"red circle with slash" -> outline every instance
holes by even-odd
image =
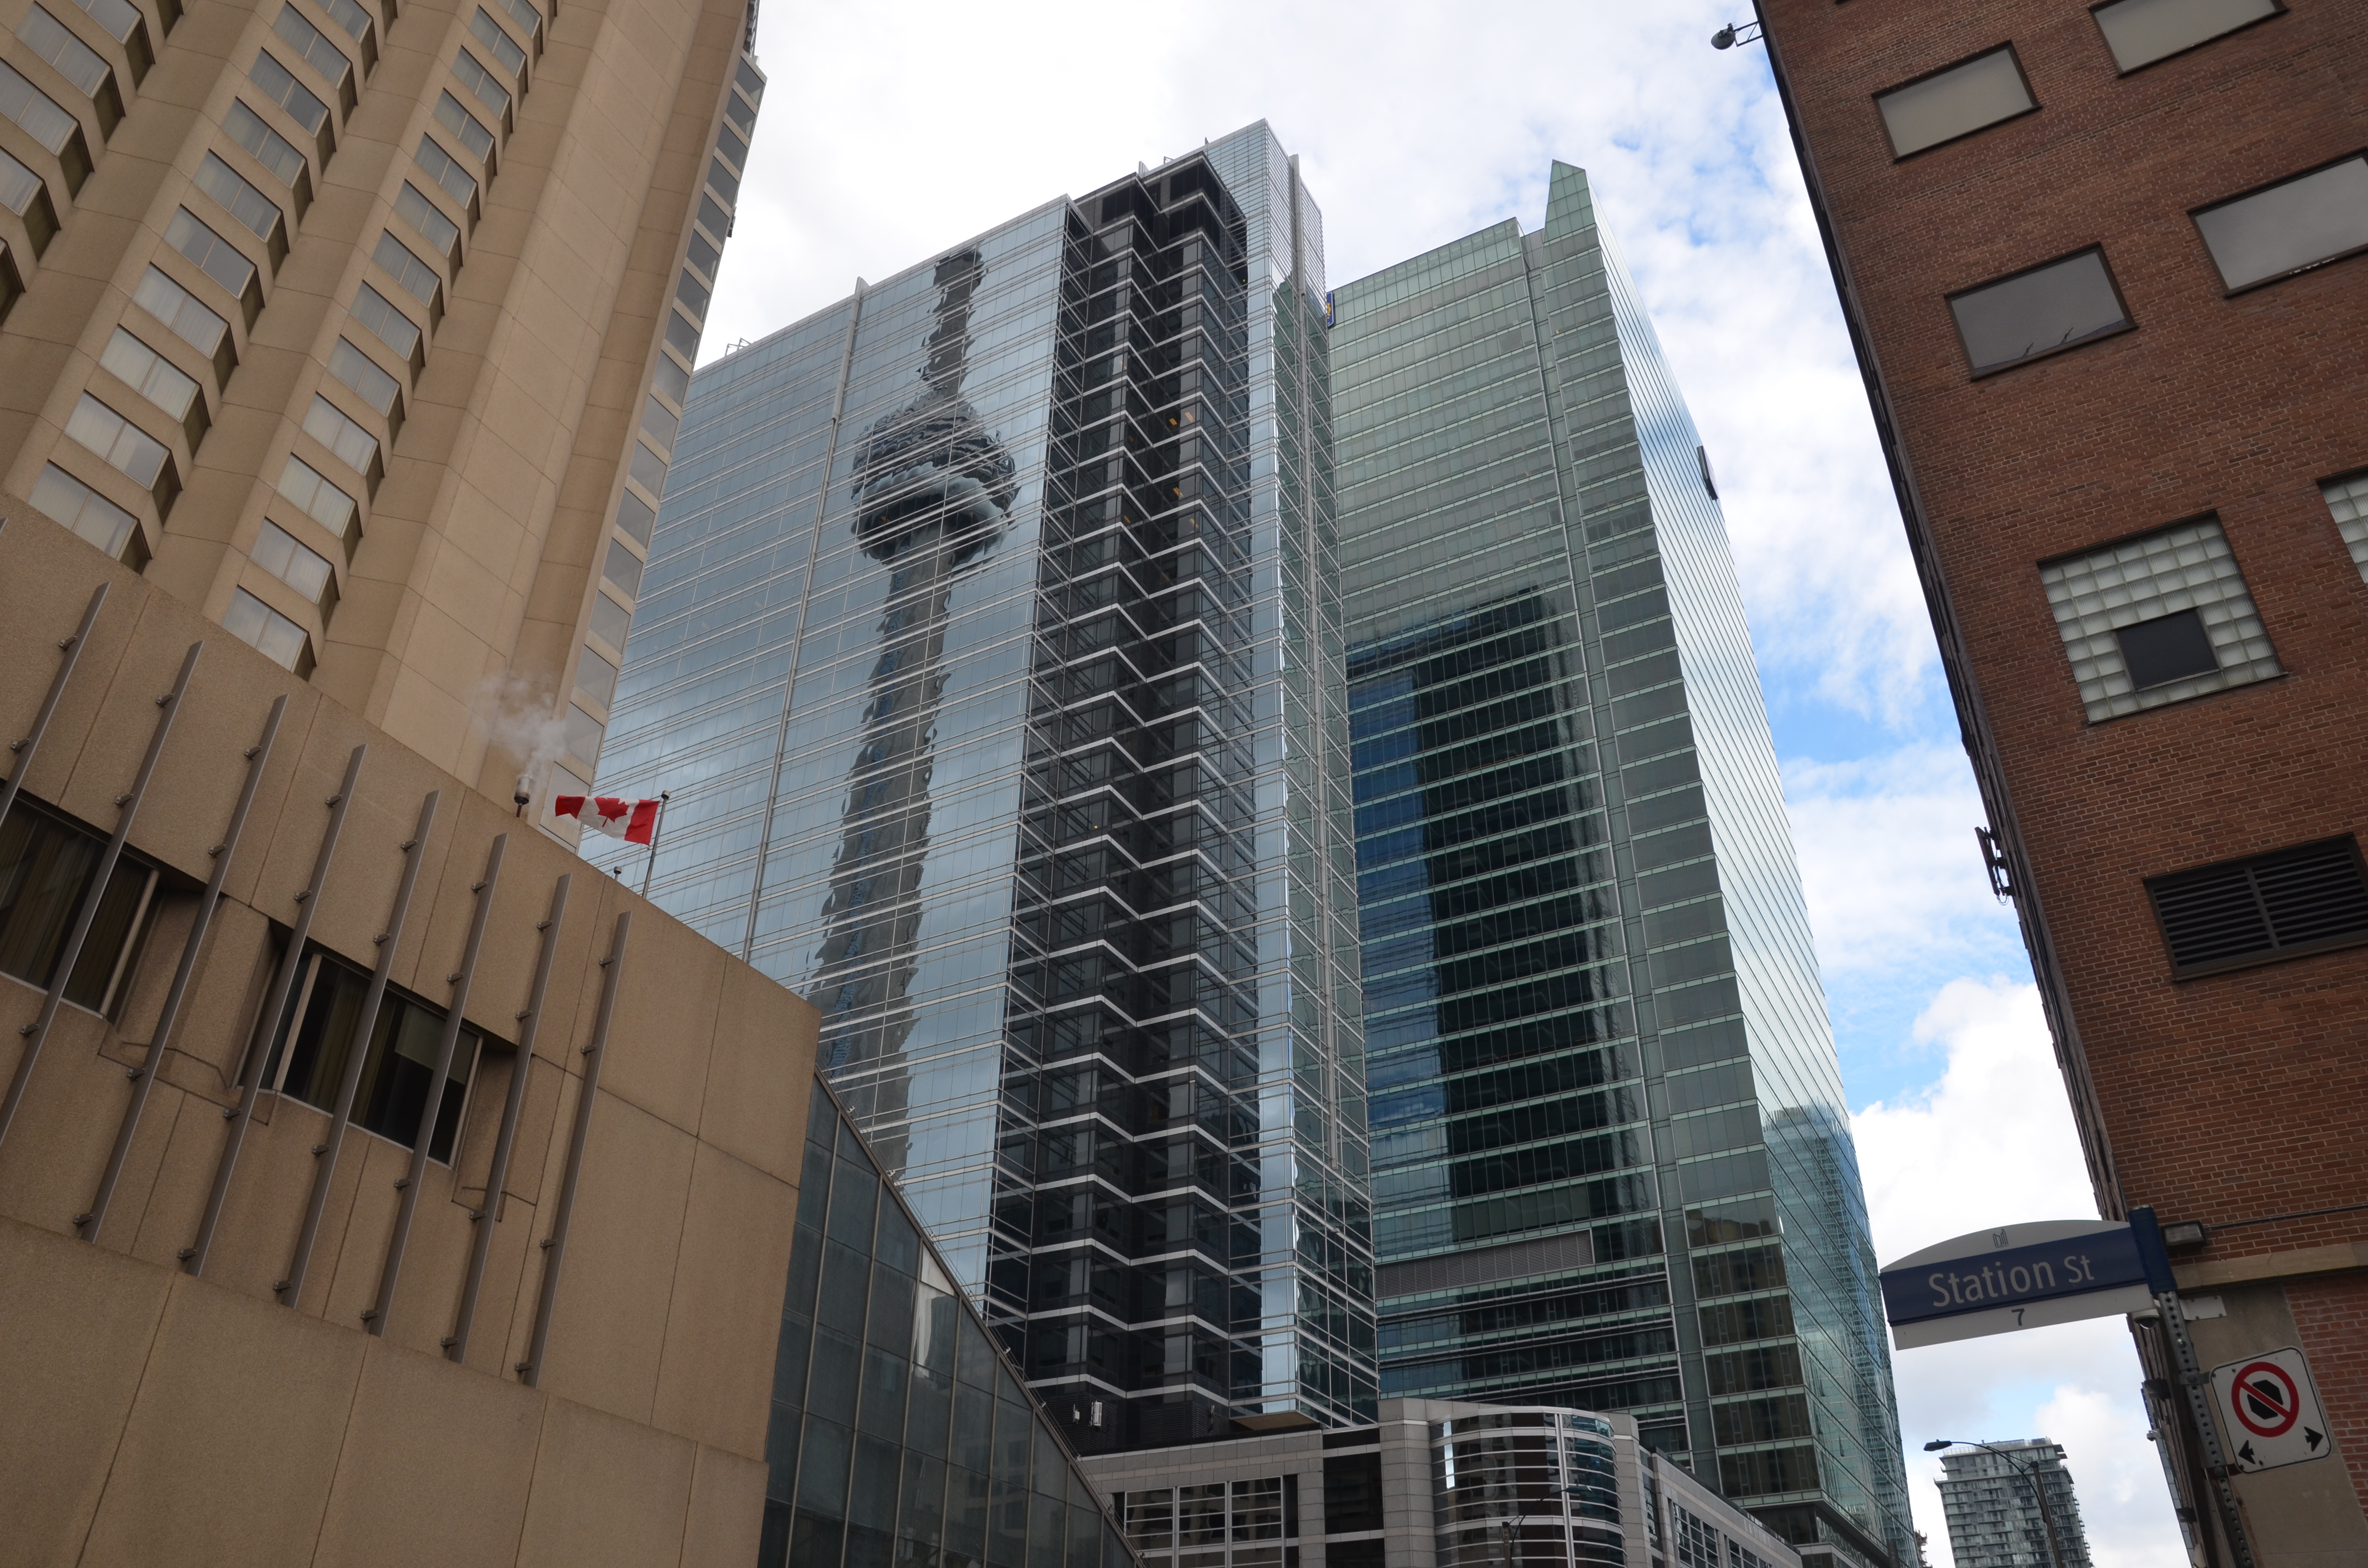
[[[2299,1392],[2290,1374],[2276,1363],[2264,1360],[2248,1364],[2237,1374],[2231,1400],[2237,1420],[2254,1435],[2267,1439],[2283,1436],[2295,1426],[2300,1412]],[[2260,1387],[2252,1381],[2260,1374],[2274,1383],[2274,1390]],[[2268,1420],[2255,1420],[2254,1408],[2270,1414]]]

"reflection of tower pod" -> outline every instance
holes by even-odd
[[[941,293],[922,377],[926,387],[910,403],[873,424],[856,457],[852,486],[857,506],[855,533],[868,553],[882,561],[894,560],[916,545],[929,544],[949,551],[948,567],[963,565],[995,539],[1016,496],[1016,464],[960,394],[968,347],[970,301],[983,270],[977,252],[968,251],[940,261],[935,272]]]

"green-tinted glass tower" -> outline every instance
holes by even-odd
[[[1330,340],[1349,667],[1383,1392],[1632,1412],[1650,1443],[1820,1557],[1877,1564],[1915,1559],[1864,1204],[1762,697],[1710,464],[1580,170],[1556,164],[1543,231],[1508,222],[1338,290]]]

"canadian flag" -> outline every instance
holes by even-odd
[[[583,824],[626,842],[651,845],[661,802],[655,799],[632,801],[615,798],[561,795],[553,798],[554,815],[578,819]]]

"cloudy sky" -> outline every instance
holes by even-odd
[[[1778,102],[1760,51],[1707,46],[1732,0],[1331,6],[1210,0],[1178,7],[1053,3],[831,6],[773,0],[761,17],[757,51],[770,79],[743,205],[706,335],[707,354],[757,337],[1061,193],[1077,194],[1262,117],[1273,123],[1322,209],[1334,286],[1510,217],[1541,223],[1551,159],[1582,165],[1623,245],[1716,464],[1763,673],[1883,1259],[1992,1223],[2091,1215],[2085,1179],[2012,918],[1988,893],[1973,839],[1980,815],[1901,531]],[[1950,1562],[1926,1438],[2050,1436],[2067,1447],[2099,1568],[2146,1568],[2183,1559],[2135,1392],[2140,1373],[2119,1320],[1902,1353],[1896,1368],[1915,1510],[1938,1564]]]

